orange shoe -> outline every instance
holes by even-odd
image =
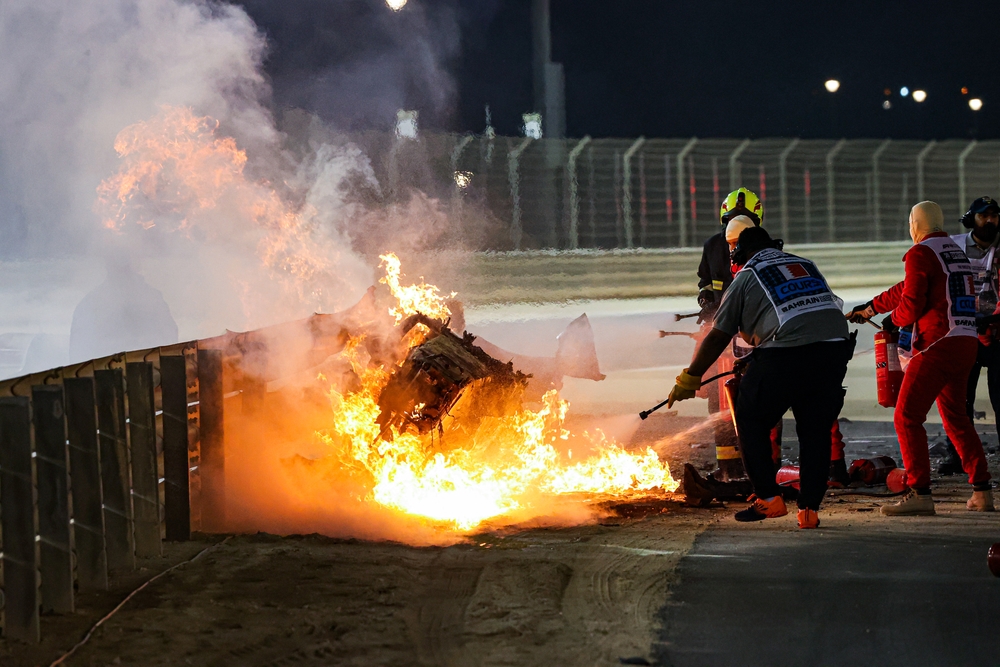
[[[784,516],[788,513],[782,496],[778,495],[772,498],[766,499],[755,497],[752,503],[745,510],[735,513],[735,519],[740,522],[750,522],[763,520],[769,518],[776,518]]]
[[[820,523],[817,512],[810,509],[800,509],[797,514],[798,524],[800,529],[814,529],[819,527]]]

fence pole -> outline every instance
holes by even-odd
[[[958,170],[959,192],[958,215],[960,216],[964,214],[966,210],[965,208],[967,200],[966,163],[968,157],[976,147],[978,142],[973,139],[958,157]]]
[[[746,149],[750,146],[751,141],[745,138],[729,156],[730,188],[730,192],[735,190],[740,187],[740,176],[738,166],[738,159]]]
[[[789,237],[789,197],[787,175],[787,160],[790,155],[800,143],[800,139],[797,138],[792,140],[789,144],[779,155],[779,183],[781,191],[781,228],[782,238],[787,240]]]
[[[133,524],[127,438],[125,424],[123,385],[123,376],[121,369],[95,370],[95,376],[105,529],[106,550],[109,570],[135,569]]]
[[[519,161],[522,154],[534,139],[527,137],[513,150],[508,155],[508,173],[509,183],[512,200],[512,217],[511,238],[515,250],[520,250],[521,241],[523,232],[521,216],[519,185]]]
[[[623,157],[623,204],[625,241],[627,249],[634,246],[633,236],[634,238],[632,207],[631,174],[632,176],[631,159],[646,141],[645,137],[639,137],[627,150]]]
[[[569,233],[570,249],[574,250],[579,248],[579,187],[577,169],[577,161],[584,148],[590,143],[591,138],[588,134],[580,140],[568,154],[567,165],[567,173],[569,182],[570,200],[570,228]]]
[[[156,441],[153,365],[149,362],[132,362],[126,364],[132,483],[136,555],[140,557],[161,556],[157,454]]]
[[[465,149],[473,139],[473,135],[464,135],[457,143],[451,154],[450,162],[452,174],[452,177],[457,172],[460,158]],[[458,184],[456,180],[456,192],[458,188]]]
[[[827,199],[828,229],[828,241],[833,242],[835,239],[835,195],[834,162],[836,157],[846,144],[846,139],[841,139],[833,146],[826,156]]]
[[[889,147],[891,143],[891,139],[886,139],[877,147],[872,156],[872,185],[874,236],[876,241],[882,241],[881,227],[880,180],[879,161],[882,155]]]
[[[221,530],[225,524],[226,491],[225,484],[225,447],[223,369],[223,352],[219,350],[198,350],[198,367],[201,453],[200,462],[202,531],[212,532]]]
[[[925,201],[925,160],[936,145],[936,140],[931,140],[918,154],[916,158],[917,184],[917,197],[918,201]]]
[[[72,549],[70,514],[68,458],[63,389],[61,385],[39,385],[31,387],[32,412],[36,458],[41,584],[41,605],[43,610],[59,613],[72,613],[74,608]]]
[[[76,554],[77,579],[81,590],[108,590],[108,569],[105,545],[105,528],[101,479],[101,465],[97,429],[96,400],[94,379],[89,377],[64,378],[72,492],[74,545]]]
[[[698,140],[696,137],[692,137],[685,145],[677,155],[676,162],[677,195],[678,215],[678,221],[680,232],[680,247],[688,247],[688,238],[686,225],[685,198],[684,191],[685,187],[684,179],[685,173],[684,161],[696,145]]]
[[[3,614],[5,637],[36,644],[40,641],[38,576],[39,552],[35,537],[38,531],[38,514],[35,481],[35,462],[32,456],[32,442],[30,404],[28,397],[0,397],[0,520],[2,524],[3,544],[4,601]]]
[[[186,363],[184,355],[176,356],[161,356],[161,389],[163,409],[163,442],[166,539],[172,541],[187,541],[190,537],[190,514]]]

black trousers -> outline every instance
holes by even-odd
[[[799,507],[818,510],[827,487],[831,450],[831,427],[843,407],[845,392],[843,385],[848,362],[853,353],[854,340],[816,343],[797,347],[762,349],[755,350],[739,388],[736,409],[736,421],[746,470],[758,497],[766,498],[779,495],[771,449],[770,431],[785,412],[791,409],[796,422],[796,430],[800,447],[800,486]]]
[[[997,422],[998,433],[1000,433],[1000,342],[996,342],[992,345],[986,346],[979,342],[976,362],[970,374],[967,389],[967,413],[974,423],[974,405],[981,369],[985,367],[987,371],[987,384],[990,402],[993,408]]]

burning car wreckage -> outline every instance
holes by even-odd
[[[255,391],[261,406],[244,440],[282,442],[277,460],[283,470],[257,466],[304,502],[314,502],[331,488],[351,488],[350,502],[372,503],[451,530],[468,531],[485,521],[497,526],[535,516],[559,496],[561,505],[583,503],[598,509],[645,495],[675,491],[677,484],[653,448],[632,451],[597,430],[573,432],[563,426],[569,405],[557,396],[565,377],[602,380],[592,330],[585,314],[576,319],[557,337],[558,349],[553,357],[531,357],[510,353],[465,331],[461,303],[441,297],[436,304],[407,303],[390,286],[390,299],[372,289],[349,310],[244,333],[231,333],[209,342],[240,366],[232,374],[242,384],[244,412]],[[251,444],[244,452],[260,457]]]

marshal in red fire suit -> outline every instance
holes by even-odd
[[[982,484],[990,479],[982,443],[966,411],[967,381],[977,353],[976,326],[956,317],[958,312],[952,294],[961,299],[954,286],[949,294],[949,276],[942,265],[948,260],[950,239],[943,231],[929,235],[905,254],[905,280],[877,296],[871,304],[876,313],[892,313],[890,321],[899,328],[914,324],[913,357],[907,367],[895,410],[894,421],[909,486],[916,489],[930,488],[930,466],[927,435],[923,425],[929,410],[936,399],[945,430],[958,451],[971,484]],[[971,280],[971,274],[960,279]]]

